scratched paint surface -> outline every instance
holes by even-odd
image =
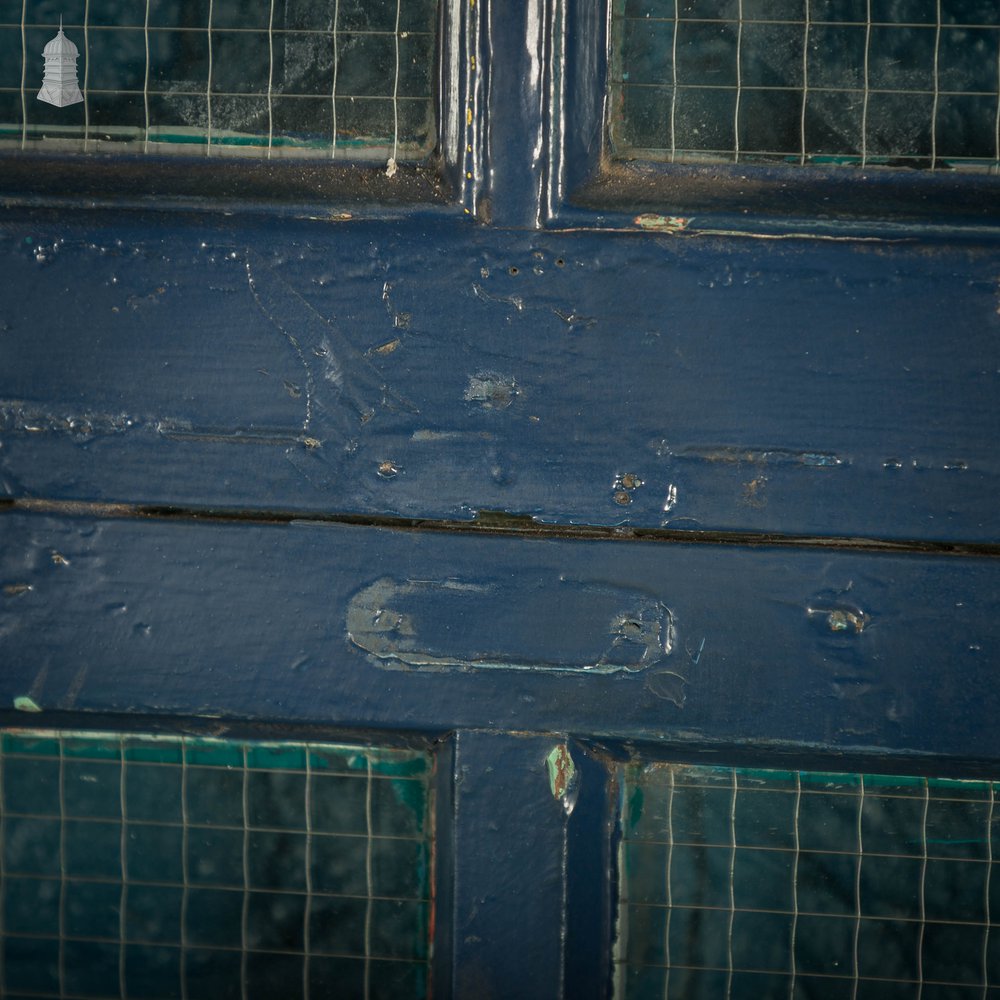
[[[27,697],[43,711],[128,711],[361,724],[439,731],[464,726],[733,743],[741,746],[814,745],[987,758],[1000,754],[994,722],[1000,703],[990,666],[1000,655],[1000,636],[992,610],[1000,599],[1000,577],[994,560],[700,545],[549,540],[300,524],[285,526],[49,517],[8,513],[0,517],[0,700],[12,714],[16,698]],[[672,630],[669,653],[661,631],[648,666],[630,623],[662,623],[668,612]],[[366,621],[385,626],[362,633],[354,625],[360,595]],[[473,578],[482,590],[462,589]]]
[[[1000,327],[996,256],[967,244],[774,242],[672,233],[530,234],[474,230],[439,215],[379,223],[262,222],[178,216],[161,220],[154,234],[125,215],[96,213],[88,222],[55,222],[45,214],[11,210],[0,228],[3,286],[19,292],[0,299],[0,487],[4,495],[469,519],[477,509],[507,510],[552,522],[995,541],[997,364],[993,344]]]

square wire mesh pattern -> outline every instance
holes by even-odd
[[[225,155],[411,160],[424,158],[435,146],[434,93],[437,0],[0,0],[0,148]],[[58,33],[61,17],[66,38],[80,50],[75,66],[83,101],[61,108],[37,99],[44,77],[43,48]]]
[[[429,972],[430,878],[430,759],[421,751],[308,743],[266,743],[194,738],[18,731],[3,734],[0,774],[0,994],[6,997],[173,998],[192,1000],[426,996]]]
[[[683,162],[748,162],[870,166],[883,165],[1000,173],[1000,5],[994,0],[613,0],[610,137],[615,156]]]
[[[959,1000],[1000,996],[1000,872],[994,872],[994,857],[1000,857],[1000,783],[850,774],[769,771],[681,765],[635,765],[627,769],[623,790],[617,996],[629,1000],[770,998]]]

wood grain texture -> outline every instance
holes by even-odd
[[[62,219],[40,211],[10,210],[0,225],[0,487],[5,495],[466,519],[481,509],[506,510],[556,522],[921,539],[996,540],[998,336],[1000,299],[995,249],[965,244],[832,242],[638,233],[531,233],[488,230],[433,215],[364,223],[102,213]]]
[[[45,711],[190,716],[439,732],[466,727],[683,742],[740,749],[822,748],[828,753],[931,754],[946,758],[1000,760],[996,718],[1000,705],[993,669],[1000,652],[995,610],[1000,595],[998,560],[676,544],[537,540],[299,523],[285,526],[49,517],[9,513],[0,516],[0,706],[26,695]]]

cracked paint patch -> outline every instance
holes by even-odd
[[[806,611],[810,617],[819,616],[819,620],[832,632],[860,633],[868,626],[871,620],[869,615],[860,608],[844,604],[839,605],[807,606]]]
[[[480,403],[484,409],[506,409],[513,403],[514,399],[519,393],[516,381],[512,377],[490,372],[482,372],[470,377],[463,396],[466,401]]]
[[[674,233],[679,233],[686,230],[692,219],[678,216],[668,216],[652,213],[644,213],[635,217],[633,221],[640,229],[657,232]]]

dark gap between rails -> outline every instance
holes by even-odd
[[[682,529],[630,526],[610,526],[543,523],[531,516],[492,510],[479,510],[471,520],[280,510],[256,510],[168,505],[73,501],[38,498],[0,498],[0,513],[25,513],[109,519],[136,519],[281,525],[300,524],[337,524],[405,531],[431,531],[557,539],[608,541],[637,541],[685,544],[821,549],[890,554],[920,554],[968,557],[1000,557],[1000,543],[928,540],[900,540],[858,537],[801,535],[770,532]]]

